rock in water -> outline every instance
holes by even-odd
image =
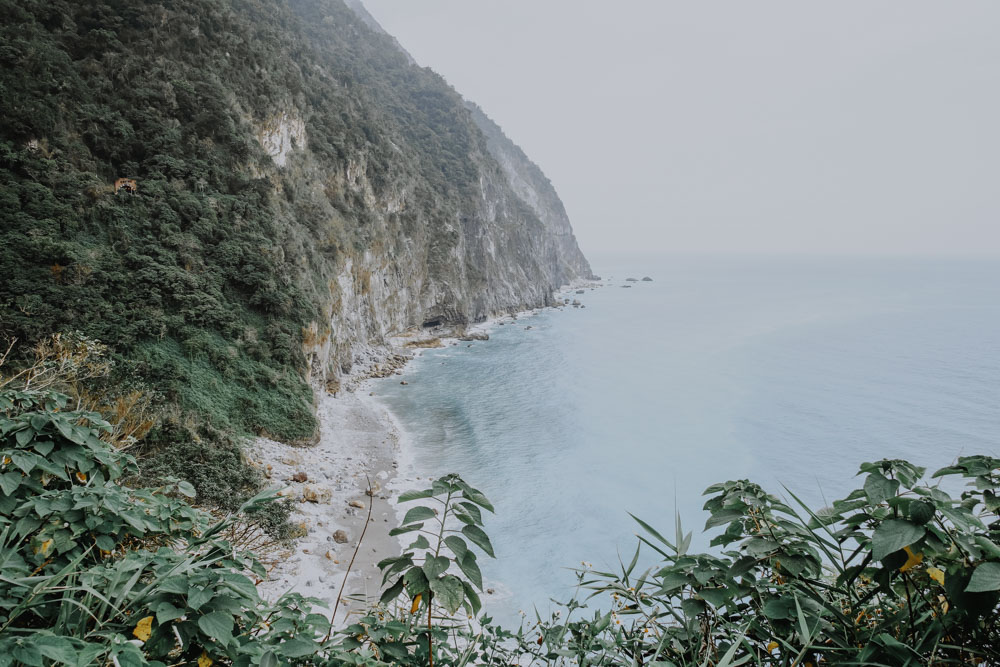
[[[650,277],[647,276],[642,278],[642,281],[647,282],[651,282],[654,280]]]

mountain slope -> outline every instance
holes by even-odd
[[[289,441],[313,438],[312,385],[333,383],[386,335],[426,323],[468,323],[501,312],[548,303],[557,286],[590,273],[574,244],[522,197],[460,96],[435,73],[414,65],[391,37],[374,30],[339,0],[183,0],[141,3],[101,0],[84,3],[0,0],[0,199],[0,334],[30,343],[56,331],[76,330],[110,344],[121,362],[119,385],[154,387],[163,418],[152,440],[203,442],[213,432],[266,434]],[[114,192],[113,183],[123,177],[137,179],[137,193]]]

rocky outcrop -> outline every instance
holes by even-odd
[[[473,120],[486,137],[488,150],[502,168],[512,189],[522,201],[528,204],[545,226],[550,236],[555,249],[550,258],[555,261],[557,271],[560,275],[596,279],[588,262],[579,248],[563,203],[549,180],[538,166],[530,160],[520,147],[507,137],[499,126],[475,103],[466,101],[466,106],[472,115]]]
[[[359,0],[345,0],[360,21],[354,32],[365,39],[361,26],[372,30],[368,38],[382,38],[405,58],[399,77],[431,77],[433,86],[446,89],[454,104],[455,123],[448,131],[467,133],[465,160],[474,167],[473,186],[452,199],[425,198],[419,165],[402,158],[390,177],[373,171],[370,156],[362,152],[333,174],[327,166],[305,155],[300,169],[305,181],[352,195],[353,200],[366,202],[370,250],[345,257],[330,285],[332,293],[326,322],[314,321],[306,348],[314,380],[326,383],[359,363],[367,363],[379,356],[376,348],[391,335],[414,326],[451,325],[460,327],[498,314],[553,304],[553,292],[573,280],[592,277],[591,268],[579,248],[563,205],[547,177],[477,106],[465,102],[436,75],[416,66],[408,53],[378,25]],[[392,136],[394,146],[405,155],[409,138]],[[337,216],[330,203],[317,197],[316,205]]]

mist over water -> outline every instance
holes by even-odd
[[[498,591],[484,600],[501,617],[571,595],[574,578],[567,568],[586,560],[603,569],[630,558],[636,544],[630,511],[672,536],[675,508],[695,535],[693,548],[706,548],[702,490],[718,481],[748,477],[781,494],[781,483],[818,508],[860,483],[853,477],[860,462],[898,456],[935,470],[963,454],[1000,452],[1000,262],[943,260],[669,258],[596,261],[593,269],[607,279],[604,287],[576,295],[587,308],[548,311],[494,328],[489,342],[427,351],[408,367],[406,387],[390,378],[374,388],[406,430],[416,475],[437,476],[454,470],[485,492],[498,510],[486,523],[499,559],[481,559],[487,583]],[[654,282],[625,283],[625,278],[649,275]]]

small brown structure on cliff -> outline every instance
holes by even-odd
[[[131,194],[135,194],[137,191],[137,182],[135,179],[123,178],[118,178],[114,184],[114,193],[118,194],[121,189]]]

